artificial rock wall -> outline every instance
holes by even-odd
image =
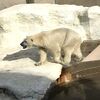
[[[18,48],[20,43],[27,35],[36,34],[41,31],[54,29],[60,27],[67,27],[75,30],[80,33],[81,36],[83,40],[90,39],[99,39],[100,37],[100,27],[99,29],[100,23],[100,8],[99,6],[87,7],[72,5],[66,5],[48,4],[20,4],[0,11],[0,48]]]

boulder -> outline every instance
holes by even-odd
[[[94,7],[90,7],[88,10],[89,23],[90,27],[91,38],[94,39],[100,39],[100,27],[99,29],[100,25],[100,7],[98,6],[92,6]]]
[[[17,5],[4,10],[0,11],[0,47],[3,48],[13,48],[17,47],[18,48],[20,43],[23,39],[24,38],[28,35],[35,34],[42,31],[47,30],[56,29],[54,28],[63,27],[68,27],[73,29],[79,32],[82,37],[83,40],[87,38],[86,35],[88,34],[84,28],[80,23],[80,21],[78,17],[79,15],[83,15],[87,10],[88,9],[87,7],[71,5],[65,5],[47,4],[20,4],[22,5]]]
[[[94,40],[100,38],[99,31],[100,33],[99,26],[99,12],[100,8],[96,6],[97,7],[87,7],[72,5],[67,5],[47,4],[20,4],[22,5],[17,5],[0,11],[0,88],[2,91],[2,93],[6,94],[10,97],[13,95],[15,99],[24,100],[40,100],[40,99],[44,94],[50,83],[54,80],[59,77],[61,71],[62,65],[48,62],[42,66],[38,66],[38,67],[34,66],[34,63],[39,60],[39,56],[37,48],[33,48],[24,50],[20,47],[20,44],[24,38],[28,35],[32,35],[37,34],[37,33],[42,31],[49,30],[61,27],[67,27],[72,29],[80,33],[80,35],[83,41],[86,40],[90,39]],[[5,91],[9,91],[15,95],[8,93],[9,92],[4,93]],[[4,97],[0,95],[0,99]],[[2,90],[2,87],[4,87],[4,90]]]

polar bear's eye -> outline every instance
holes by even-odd
[[[30,40],[33,42],[33,39]]]

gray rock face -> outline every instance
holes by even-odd
[[[0,10],[4,9],[17,4],[25,4],[26,2],[26,0],[10,0],[12,1],[6,0],[1,1],[3,0],[1,0],[0,3]]]
[[[90,30],[92,40],[93,39],[100,39],[100,27],[99,29],[100,23],[100,7],[98,6],[93,6],[95,7],[90,7],[88,10],[88,16],[90,20],[89,19],[90,26]]]
[[[99,35],[100,29],[99,30],[100,18],[99,19],[100,12],[100,7],[96,6],[92,7],[87,7],[71,5],[66,5],[46,4],[20,4],[22,5],[17,5],[4,10],[0,11],[0,87],[2,87],[6,88],[17,94],[14,96],[21,100],[38,100],[42,97],[50,83],[58,77],[60,73],[61,69],[61,65],[48,62],[42,66],[38,66],[38,67],[34,66],[35,61],[39,61],[39,56],[38,52],[35,48],[24,50],[20,47],[20,44],[24,38],[28,35],[36,34],[41,31],[54,29],[60,27],[67,27],[73,29],[79,33],[81,34],[82,40],[86,40],[90,38],[95,39],[99,39],[100,37],[100,33]],[[2,98],[4,97],[3,92],[0,99],[3,100]],[[5,99],[6,100],[7,95],[6,94]],[[12,98],[10,97],[11,98],[7,100],[9,100]]]
[[[45,30],[49,30],[54,29],[60,27],[68,27],[73,29],[79,32],[82,37],[83,40],[86,39],[86,34],[88,34],[84,28],[80,23],[80,18],[79,20],[78,16],[84,14],[84,12],[86,12],[88,8],[87,7],[77,6],[64,5],[46,4],[25,4],[21,5],[17,5],[1,11],[0,14],[0,47],[4,48],[8,48],[8,47],[12,48],[19,47],[20,42],[26,37],[26,35],[36,34],[37,33]],[[81,23],[83,23],[82,21]],[[85,23],[87,23],[86,21]]]

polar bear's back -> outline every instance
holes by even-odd
[[[68,43],[69,42],[73,39],[78,40],[79,39],[81,41],[80,35],[76,32],[70,29],[66,28],[57,28],[59,29],[50,30],[52,31],[48,31],[42,32],[45,34],[45,38],[48,44],[50,43],[51,44],[52,42],[53,46],[56,42],[57,43],[61,46]]]

